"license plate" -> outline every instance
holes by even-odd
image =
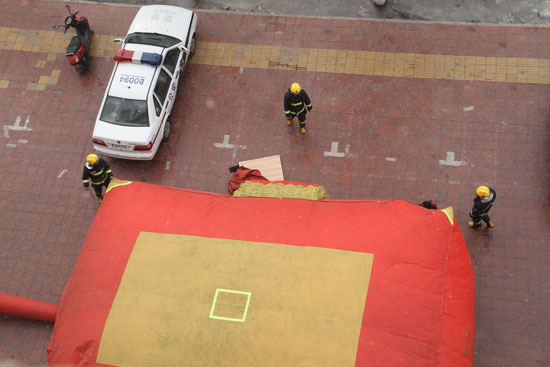
[[[125,150],[129,150],[131,147],[127,145],[115,144],[110,144],[111,147],[116,149]]]

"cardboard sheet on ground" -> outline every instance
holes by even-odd
[[[471,366],[474,331],[474,281],[471,260],[452,211],[429,210],[402,200],[384,201],[315,201],[299,199],[243,198],[163,187],[136,182],[118,185],[111,186],[92,225],[72,275],[62,295],[52,338],[47,352],[50,365],[133,366]]]

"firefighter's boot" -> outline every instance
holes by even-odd
[[[291,119],[287,119],[287,125],[290,126],[294,123],[293,122]]]
[[[306,134],[306,130],[305,127],[301,127],[300,130],[301,134],[304,135]]]
[[[468,226],[471,228],[476,229],[481,227],[481,223],[474,223],[473,221],[469,221],[471,222],[468,222]]]
[[[487,224],[487,227],[490,228],[494,228],[494,223],[491,221],[490,220]]]

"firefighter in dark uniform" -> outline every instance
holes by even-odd
[[[485,222],[488,228],[493,228],[494,225],[490,218],[488,214],[495,201],[496,197],[496,193],[493,189],[486,186],[480,186],[475,189],[476,195],[474,201],[474,205],[469,215],[472,219],[472,221],[468,222],[468,226],[475,229],[482,227],[482,220]]]
[[[95,154],[89,154],[87,157],[87,162],[83,169],[82,180],[85,190],[89,190],[89,184],[91,183],[100,204],[103,198],[103,186],[108,187],[108,186],[113,175],[108,163],[104,160]]]
[[[284,96],[284,110],[287,120],[287,125],[293,125],[293,117],[298,117],[301,135],[306,133],[305,124],[307,111],[311,111],[312,107],[312,104],[308,95],[301,87],[299,83],[293,82]]]

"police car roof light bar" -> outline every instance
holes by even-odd
[[[160,65],[162,61],[162,54],[144,52],[127,50],[123,49],[115,50],[114,60],[118,62],[131,62],[135,64],[147,64],[155,67]]]

